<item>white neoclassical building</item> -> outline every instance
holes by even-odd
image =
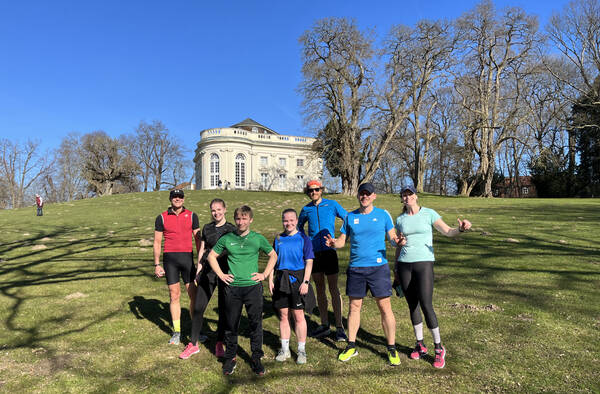
[[[229,127],[208,129],[201,131],[194,158],[196,185],[196,189],[215,189],[219,188],[255,190],[301,191],[304,184],[311,179],[322,179],[323,162],[312,149],[315,139],[307,137],[282,135],[249,118]]]

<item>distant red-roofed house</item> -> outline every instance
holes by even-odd
[[[493,195],[496,197],[505,198],[533,198],[537,197],[537,192],[534,184],[533,184],[531,176],[520,176],[518,179],[514,178],[505,178],[503,182],[499,183],[493,191]]]

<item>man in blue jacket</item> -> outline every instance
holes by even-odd
[[[303,207],[298,219],[298,229],[304,233],[304,224],[308,221],[308,234],[312,241],[315,258],[313,263],[312,276],[316,286],[318,307],[322,324],[311,333],[313,337],[319,338],[329,335],[331,331],[328,316],[328,306],[325,277],[327,278],[327,283],[332,300],[332,305],[336,322],[336,341],[346,341],[347,337],[342,322],[342,301],[338,286],[338,276],[339,270],[338,257],[335,249],[328,247],[325,243],[325,235],[335,236],[335,218],[345,219],[347,212],[337,201],[322,198],[324,188],[321,182],[317,180],[311,180],[306,184],[305,192],[312,201]]]

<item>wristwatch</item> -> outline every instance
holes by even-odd
[[[311,282],[309,280],[305,280],[303,283],[303,284],[307,284],[307,285]]]

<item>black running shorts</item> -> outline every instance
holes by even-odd
[[[313,263],[312,273],[323,273],[327,275],[339,274],[339,265],[337,253],[335,250],[331,249],[329,250],[319,251],[314,253],[315,257]]]
[[[186,285],[190,283],[195,277],[196,268],[193,262],[193,252],[168,252],[163,254],[163,262],[167,284],[170,285],[178,283],[181,277]]]

